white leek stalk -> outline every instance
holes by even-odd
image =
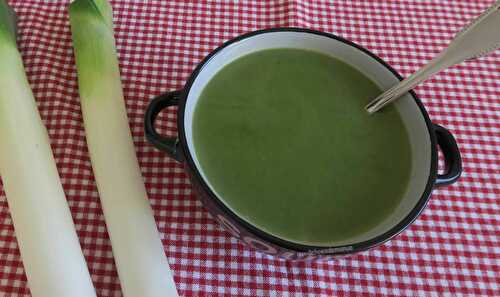
[[[137,159],[128,122],[120,77],[119,66],[115,46],[111,7],[106,0],[77,0],[70,4],[69,11],[72,35],[77,67],[79,88],[85,129],[92,165],[111,242],[113,252],[123,293],[127,297],[163,297],[178,296],[175,285],[147,196]]]
[[[16,46],[16,18],[14,13],[4,0],[0,0],[0,171],[20,251],[32,297],[76,296],[81,297],[95,297],[95,291],[84,259],[52,153],[47,132],[39,115],[35,101],[24,71],[23,62]]]

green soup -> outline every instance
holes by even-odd
[[[195,152],[202,170],[213,189],[228,207],[248,222],[280,238],[303,244],[326,245],[351,238],[369,230],[382,221],[398,206],[407,188],[411,167],[411,154],[408,136],[398,112],[391,105],[371,117],[365,112],[364,106],[382,91],[377,85],[353,67],[335,58],[311,51],[295,49],[274,49],[256,52],[242,57],[222,68],[206,85],[196,106],[193,118],[193,137]]]

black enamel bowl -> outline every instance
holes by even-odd
[[[398,234],[414,221],[423,210],[429,199],[433,188],[455,182],[461,174],[461,157],[455,140],[448,130],[431,122],[423,105],[414,92],[410,92],[399,100],[393,103],[400,113],[409,136],[412,153],[412,163],[411,178],[407,191],[400,204],[388,218],[370,230],[358,236],[324,246],[312,246],[289,241],[266,232],[240,217],[215,193],[198,162],[192,140],[192,124],[193,114],[199,97],[204,87],[221,68],[240,57],[259,50],[275,48],[295,48],[312,50],[336,57],[358,69],[384,89],[388,88],[401,80],[401,76],[383,60],[364,48],[340,37],[330,34],[312,30],[296,28],[277,28],[258,31],[243,35],[229,41],[213,51],[200,63],[191,75],[183,89],[163,94],[152,101],[147,109],[145,117],[145,131],[147,139],[155,146],[183,164],[190,176],[197,195],[217,221],[236,237],[245,243],[261,251],[289,259],[328,259],[362,251],[381,244]],[[178,138],[167,138],[162,136],[154,129],[154,123],[160,111],[169,106],[178,106]],[[445,156],[445,174],[438,174],[438,145]]]

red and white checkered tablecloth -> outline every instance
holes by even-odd
[[[387,244],[352,257],[328,262],[296,263],[267,256],[246,248],[217,225],[193,194],[189,181],[181,166],[156,150],[144,140],[142,115],[150,99],[163,91],[181,88],[195,65],[209,52],[224,41],[243,33],[258,29],[280,26],[298,26],[322,30],[342,36],[366,47],[379,55],[404,75],[408,75],[436,54],[465,23],[490,5],[493,1],[424,1],[242,1],[113,1],[116,36],[128,113],[139,158],[151,202],[179,293],[186,296],[500,296],[500,50],[490,56],[454,67],[440,74],[417,89],[434,122],[444,125],[457,137],[464,161],[464,175],[457,184],[436,190],[427,208],[412,226]],[[122,296],[85,141],[67,11],[68,1],[15,0],[10,2],[19,15],[19,45],[41,114],[50,134],[53,150],[87,262],[99,297]],[[0,296],[30,296],[4,192],[0,197]],[[172,109],[164,118],[168,121],[163,130],[175,134],[175,113]]]

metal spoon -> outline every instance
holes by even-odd
[[[485,55],[500,47],[500,0],[499,0],[473,21],[462,29],[445,49],[427,64],[423,67],[382,94],[368,104],[365,109],[371,114],[377,111],[389,103],[397,99],[404,94],[439,71],[469,59],[477,58]]]

